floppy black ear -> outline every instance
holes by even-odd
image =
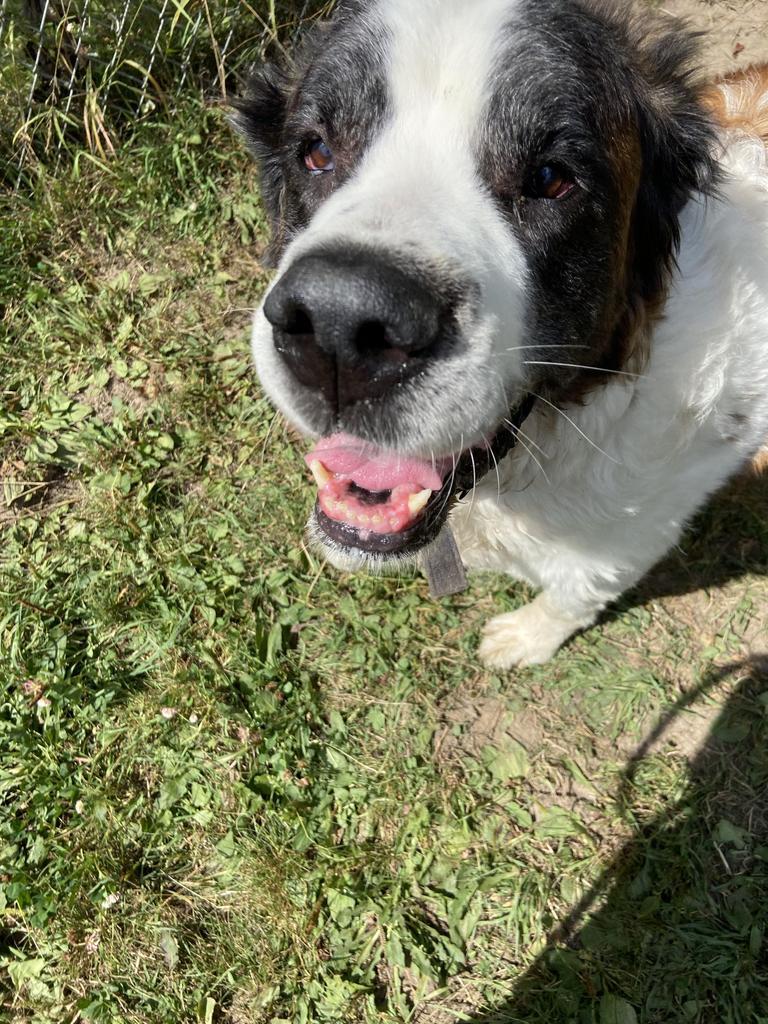
[[[643,166],[634,221],[635,286],[642,299],[652,301],[659,296],[680,243],[680,213],[688,200],[696,191],[708,196],[716,193],[719,180],[719,168],[715,157],[716,135],[713,121],[701,103],[699,90],[692,71],[698,52],[697,38],[680,23],[675,23],[637,41],[642,83],[637,93],[641,150]]]
[[[289,93],[289,78],[285,70],[276,64],[267,64],[256,71],[248,81],[244,95],[230,100],[230,106],[233,112],[231,119],[238,132],[243,136],[248,147],[257,160],[261,176],[262,197],[274,231],[279,229],[283,177],[281,165],[281,150]]]

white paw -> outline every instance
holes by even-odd
[[[547,662],[573,633],[589,623],[556,613],[542,595],[531,603],[514,612],[499,616],[489,621],[485,627],[479,653],[481,660],[489,669],[507,669],[517,666],[539,665]]]

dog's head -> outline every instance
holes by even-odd
[[[295,425],[320,441],[309,459],[320,489],[311,529],[337,565],[375,563],[414,554],[437,534],[471,453],[473,465],[487,466],[510,447],[511,418],[531,393],[557,403],[581,390],[586,366],[609,371],[625,365],[642,330],[661,302],[678,241],[680,212],[692,193],[709,191],[716,176],[712,130],[690,79],[691,37],[676,24],[664,27],[598,0],[377,0],[347,1],[330,22],[313,30],[290,68],[269,66],[256,75],[245,98],[236,102],[235,120],[260,162],[265,200],[273,223],[277,277],[255,319],[254,352],[261,379],[270,397]]]

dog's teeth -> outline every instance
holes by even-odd
[[[408,501],[408,507],[412,516],[418,515],[426,506],[432,496],[432,490],[426,489],[419,493],[411,496]]]
[[[310,465],[310,469],[315,480],[319,488],[323,488],[331,481],[332,477],[331,475],[325,467],[319,460],[315,460]]]

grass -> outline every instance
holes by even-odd
[[[768,609],[766,480],[743,480],[720,497],[650,581],[546,667],[495,677],[478,669],[474,647],[484,618],[525,601],[525,591],[489,575],[458,599],[431,603],[423,580],[336,577],[303,548],[302,527],[311,498],[301,457],[303,449],[261,397],[248,360],[248,315],[267,279],[257,262],[266,237],[254,174],[219,117],[194,94],[179,100],[175,116],[142,122],[109,166],[82,161],[36,177],[34,193],[0,197],[1,408],[0,413],[0,1020],[15,1024],[76,1022],[276,1024],[302,1022],[609,1024],[767,1024],[768,672],[764,626]]]
[[[74,159],[75,166],[88,161],[109,162],[138,126],[176,117],[177,96],[194,94],[220,100],[254,60],[283,49],[295,33],[300,18],[313,18],[333,5],[327,0],[269,0],[266,4],[218,0],[3,0],[0,10],[0,43],[3,49],[0,77],[4,114],[0,128],[0,182],[14,187],[33,184],[37,175]]]

